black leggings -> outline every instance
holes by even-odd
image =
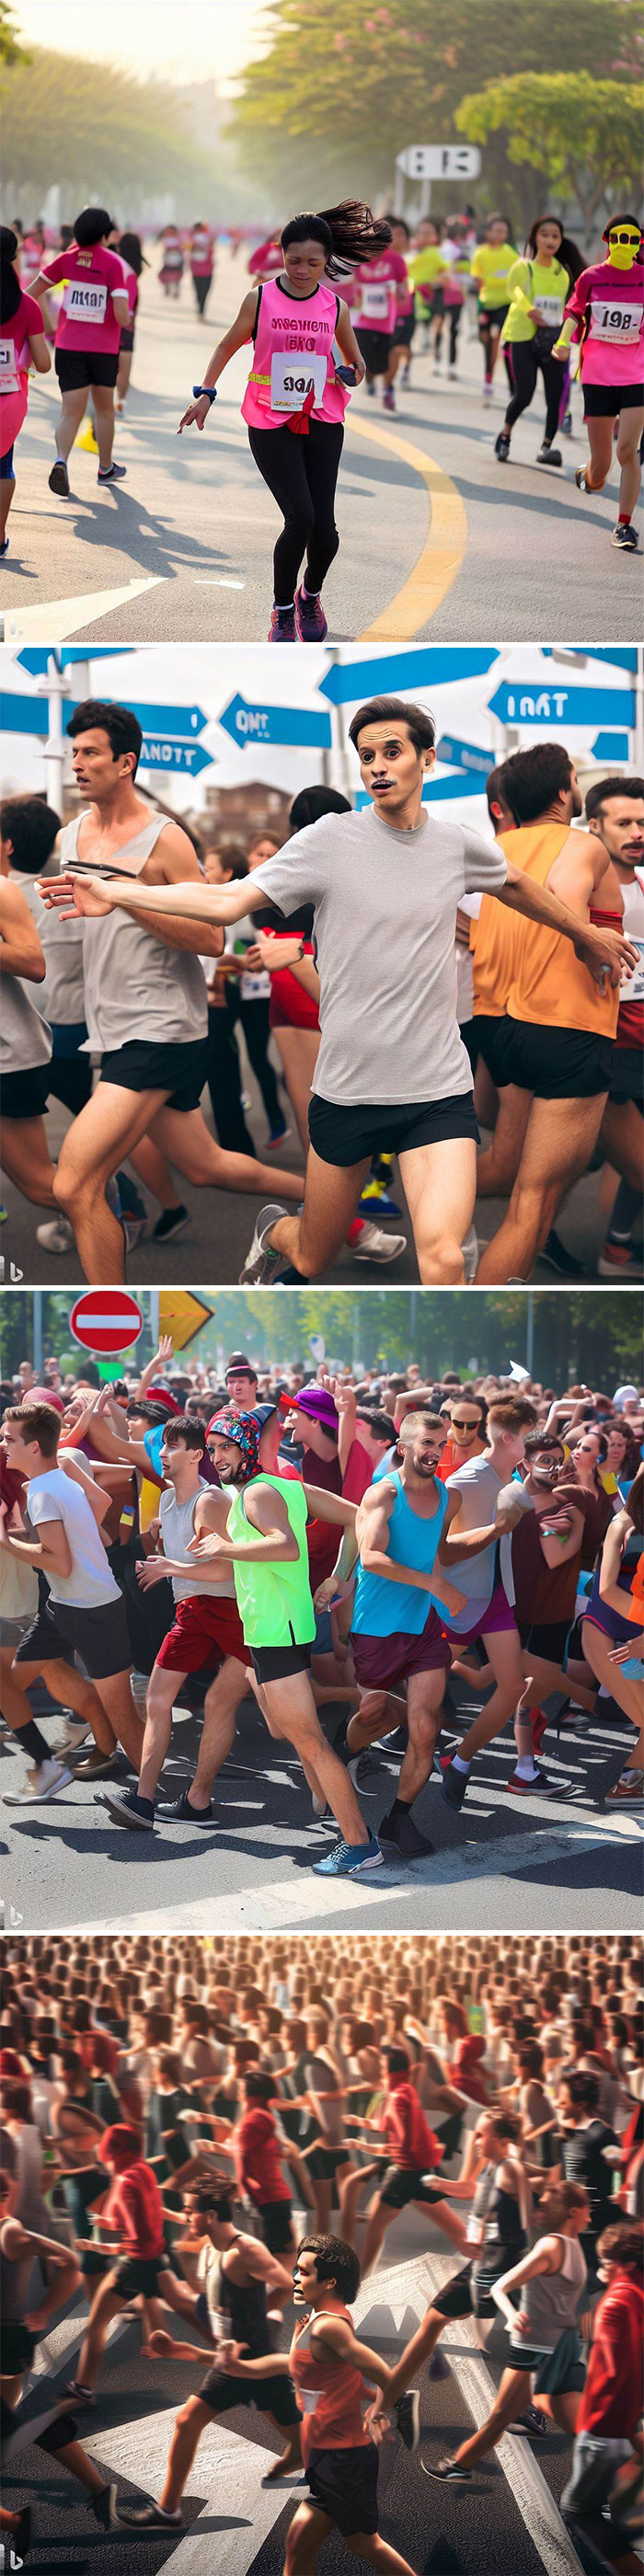
[[[512,342],[512,359],[515,389],[506,413],[506,426],[510,429],[533,400],[540,369],[543,376],[546,405],[545,439],[551,443],[557,434],[562,387],[562,371],[560,363],[552,357],[541,358],[536,354],[533,342]]]
[[[334,516],[335,493],[344,435],[343,424],[311,420],[308,437],[292,433],[288,426],[267,430],[249,427],[249,446],[260,471],[282,512],[285,524],[274,550],[274,596],[278,605],[287,607],[293,599],[302,561],[306,553],[305,576],[307,588],[317,593],[338,550],[339,539]]]
[[[209,1011],[207,1080],[218,1142],[223,1149],[254,1157],[255,1149],[245,1119],[242,1098],[240,1059],[233,1025],[227,1008],[213,1006]]]
[[[504,307],[497,323],[491,318],[485,322],[479,321],[479,337],[483,345],[485,356],[486,375],[489,377],[492,371],[493,344],[506,312]],[[501,347],[507,378],[512,393],[514,379],[513,372],[513,365],[510,360],[507,344],[502,342]],[[514,348],[511,356],[514,360]]]
[[[254,999],[245,999],[234,986],[231,979],[227,988],[227,1007],[233,1024],[239,1016],[245,1038],[249,1059],[260,1088],[269,1125],[273,1127],[280,1124],[282,1114],[275,1071],[267,1051],[270,1032],[270,1001],[268,997],[259,996]]]
[[[197,274],[193,273],[193,283],[199,315],[203,316],[212,284],[212,273]]]
[[[444,323],[449,322],[449,363],[452,367],[456,361],[458,337],[462,309],[462,305],[451,305],[444,307],[435,338],[435,351],[437,356],[441,347]]]

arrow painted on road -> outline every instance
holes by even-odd
[[[457,680],[486,674],[499,658],[495,648],[420,647],[393,654],[374,654],[367,660],[333,665],[320,684],[320,693],[336,704],[356,702],[378,693],[431,684],[447,685]]]
[[[489,702],[490,711],[506,722],[542,725],[551,723],[584,726],[608,719],[632,728],[635,720],[635,696],[633,691],[618,688],[608,691],[595,688],[573,687],[562,684],[543,686],[537,681],[518,681],[510,683],[503,681]]]
[[[627,762],[629,755],[629,742],[627,733],[600,731],[591,746],[592,756],[600,762],[609,761]]]
[[[144,734],[140,757],[142,767],[163,769],[167,771],[187,773],[193,777],[213,763],[214,755],[193,742],[180,741],[155,732],[149,735]]]
[[[219,718],[219,723],[239,748],[276,745],[307,746],[325,749],[331,746],[331,721],[326,711],[318,713],[301,708],[251,705],[238,692],[229,702]]]

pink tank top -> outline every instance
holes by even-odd
[[[254,359],[241,409],[247,424],[259,428],[278,428],[304,413],[327,422],[341,422],[348,399],[348,389],[336,379],[332,349],[337,324],[338,298],[334,290],[321,282],[309,298],[294,298],[280,279],[270,279],[261,286],[254,344]]]
[[[371,2440],[363,2425],[362,2407],[370,2394],[358,2369],[352,2364],[330,2354],[314,2356],[311,2351],[311,2326],[316,2319],[310,2314],[297,2329],[290,2355],[290,2371],[303,2412],[302,2433],[303,2456],[306,2462],[311,2449],[367,2447]],[[330,2313],[352,2323],[349,2310],[336,2310]],[[327,2312],[317,2311],[319,2318]]]

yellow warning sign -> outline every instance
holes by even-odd
[[[192,1292],[166,1289],[159,1293],[159,1329],[161,1334],[170,1334],[175,1351],[183,1351],[195,1339],[205,1324],[215,1313],[214,1307]]]

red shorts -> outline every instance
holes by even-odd
[[[356,1678],[362,1688],[393,1687],[416,1673],[447,1668],[449,1661],[449,1650],[436,1613],[431,1609],[423,1630],[419,1634],[403,1632],[385,1637],[352,1631],[351,1642]]]
[[[183,1599],[176,1604],[174,1622],[163,1641],[156,1660],[160,1667],[189,1673],[195,1671],[218,1654],[221,1662],[228,1657],[234,1657],[248,1667],[252,1664],[250,1650],[245,1644],[237,1603],[232,1598],[197,1594]]]
[[[517,1628],[513,1609],[509,1603],[502,1584],[497,1583],[488,1603],[469,1629],[460,1632],[446,1627],[445,1632],[451,1646],[459,1649],[475,1642],[477,1638]],[[453,1568],[453,1580],[456,1588],[458,1584],[458,1566]]]

